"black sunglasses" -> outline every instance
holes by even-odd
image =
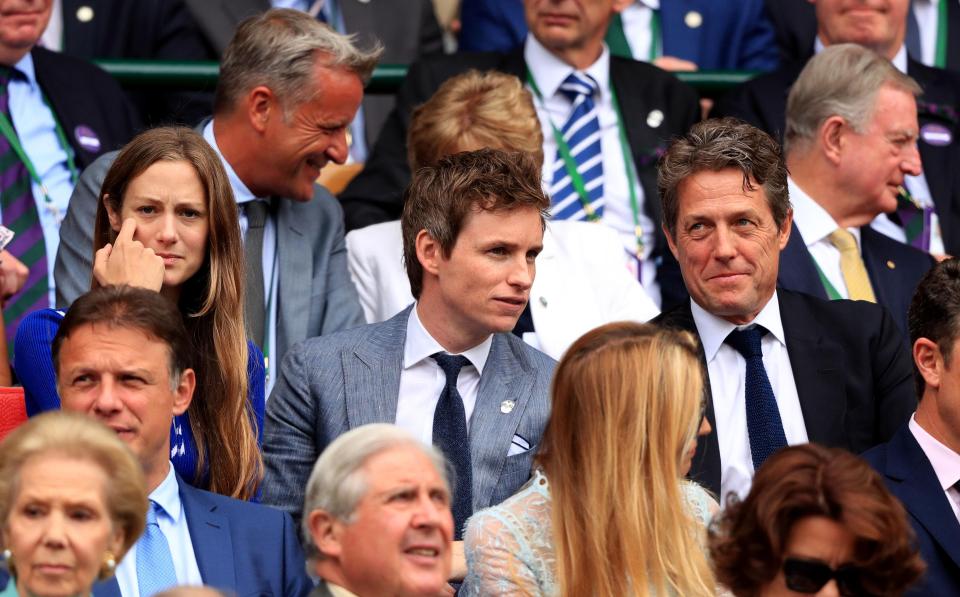
[[[858,597],[865,594],[861,582],[862,569],[851,564],[846,564],[834,569],[824,561],[815,559],[785,558],[783,565],[783,570],[787,587],[791,590],[796,592],[813,594],[821,590],[831,579],[835,579],[840,594],[845,597]]]

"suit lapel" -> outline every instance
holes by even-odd
[[[839,366],[843,361],[843,349],[825,334],[818,321],[805,307],[804,303],[797,300],[787,291],[778,292],[781,316],[791,366],[809,441],[833,446],[846,445],[843,423],[845,419],[846,401],[844,378]]]
[[[205,585],[221,588],[233,588],[238,586],[232,558],[233,550],[229,519],[218,513],[216,505],[206,500],[202,492],[190,486],[178,477],[180,492],[192,544],[201,576]]]
[[[903,425],[887,445],[887,469],[884,473],[893,480],[891,489],[910,513],[926,530],[956,564],[960,566],[960,526],[929,461],[910,431],[908,425]]]
[[[861,254],[878,303],[886,307],[889,312],[899,317],[906,312],[909,305],[902,301],[908,296],[902,291],[911,283],[904,279],[903,269],[896,269],[894,255],[885,253],[881,240],[877,237],[880,233],[867,226],[862,226],[861,231]],[[894,263],[894,268],[889,267],[887,263]]]
[[[473,486],[473,504],[475,510],[489,506],[493,491],[533,389],[534,378],[529,361],[521,351],[515,351],[503,334],[494,334],[490,353],[479,383],[476,404],[471,418],[470,433],[470,448],[474,479]],[[514,402],[512,410],[501,407],[507,399]]]
[[[955,0],[942,0],[947,2],[947,45],[946,68],[953,71],[960,70],[960,35],[957,34],[960,32],[960,4]]]
[[[345,399],[349,429],[371,423],[395,423],[407,323],[412,305],[387,321],[369,328],[370,332],[356,346],[353,351],[344,351],[342,357]]]
[[[793,223],[787,246],[781,251],[778,278],[778,285],[787,289],[812,295],[825,300],[828,298],[816,268],[815,263],[795,223]]]
[[[273,201],[278,202],[277,248],[279,265],[277,327],[277,346],[274,354],[284,355],[288,348],[306,338],[306,331],[309,327],[309,320],[311,293],[311,276],[307,274],[314,271],[313,262],[313,253],[310,241],[300,228],[302,224],[297,217],[299,205],[296,201],[274,197]]]
[[[685,17],[690,11],[695,11],[701,15],[705,14],[704,8],[700,6],[700,2],[689,0],[675,0],[661,3],[660,8],[663,54],[688,60],[697,63],[700,55],[701,37],[703,26],[691,27],[686,24]]]

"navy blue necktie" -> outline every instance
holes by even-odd
[[[445,373],[446,381],[435,410],[433,422],[433,443],[443,452],[455,474],[452,509],[455,526],[455,540],[461,540],[463,533],[463,528],[472,511],[472,474],[469,439],[467,429],[465,410],[462,398],[457,388],[457,381],[461,369],[469,363],[468,359],[460,355],[451,355],[443,353],[437,353],[431,356]]]
[[[745,391],[746,413],[749,441],[754,469],[757,470],[770,455],[787,445],[776,399],[762,361],[761,338],[768,331],[760,325],[742,330],[734,330],[727,337],[725,341],[742,355],[746,362]]]

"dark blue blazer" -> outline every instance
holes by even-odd
[[[877,301],[890,312],[904,337],[908,336],[907,311],[914,292],[921,278],[934,264],[933,258],[923,251],[896,241],[866,226],[860,228],[862,255]],[[795,223],[787,245],[780,255],[778,287],[812,295],[824,299],[828,297],[819,277],[814,261]]]
[[[308,595],[314,585],[306,574],[304,557],[293,522],[289,515],[277,509],[241,501],[194,488],[178,477],[181,498],[199,570],[204,584],[243,597],[299,597]],[[95,585],[93,593],[95,597],[122,597],[115,577]]]
[[[663,54],[693,61],[703,70],[727,69],[768,71],[778,67],[779,55],[773,27],[766,15],[763,0],[671,0],[662,3],[660,8]],[[459,50],[464,51],[509,51],[521,45],[527,32],[522,0],[463,0],[461,7],[462,28],[459,39]],[[695,28],[688,27],[684,19],[690,11],[700,13],[703,23]]]
[[[888,488],[901,502],[907,511],[916,536],[918,548],[928,569],[921,581],[907,594],[935,596],[960,595],[960,526],[929,461],[906,424],[893,435],[889,442],[880,445],[863,454],[863,458],[881,475]]]

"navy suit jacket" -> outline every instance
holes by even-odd
[[[918,144],[924,173],[940,220],[946,252],[950,254],[960,254],[960,184],[956,184],[958,152],[960,152],[960,116],[956,113],[960,102],[960,74],[927,66],[908,58],[907,74],[914,78],[924,91],[918,99],[918,120],[922,130],[928,125],[945,127],[951,132],[952,142],[946,145],[930,142],[921,134]],[[802,70],[804,62],[793,62],[739,85],[718,100],[710,116],[731,116],[739,118],[763,130],[781,140],[785,127],[786,101],[790,88]]]
[[[660,10],[663,54],[692,61],[702,70],[732,69],[769,71],[777,67],[779,60],[773,27],[767,17],[763,0],[672,0],[661,3]],[[521,45],[528,30],[521,0],[463,0],[461,7],[461,30],[458,47],[462,51],[509,51]],[[686,15],[692,11],[702,15],[702,24],[696,27],[687,26]]]
[[[265,506],[238,500],[194,488],[178,477],[180,494],[199,570],[204,584],[243,597],[300,597],[308,595],[314,585],[306,574],[304,557],[292,519],[284,512]],[[120,597],[119,585],[114,577],[94,586],[93,597]]]
[[[866,226],[860,228],[862,256],[878,303],[884,306],[894,318],[904,338],[908,337],[907,312],[911,299],[920,279],[934,264],[934,259],[927,253],[894,240]],[[812,295],[824,300],[828,299],[813,259],[797,227],[794,223],[788,243],[781,253],[778,280],[779,287]]]
[[[865,453],[863,457],[882,477],[888,488],[904,505],[915,533],[918,547],[927,568],[924,578],[907,594],[933,596],[960,595],[960,526],[935,473],[932,466],[913,435],[905,423],[894,435],[889,442],[876,447]]]
[[[916,406],[912,378],[912,362],[894,322],[884,309],[872,303],[845,300],[825,301],[803,294],[781,289],[777,292],[787,347],[805,426],[810,441],[859,453],[889,439],[900,425],[907,421]],[[707,418],[712,428],[711,433],[699,441],[689,476],[716,494],[720,492],[721,468],[717,430],[712,397],[708,387]],[[653,323],[698,334],[689,303],[654,318]]]

